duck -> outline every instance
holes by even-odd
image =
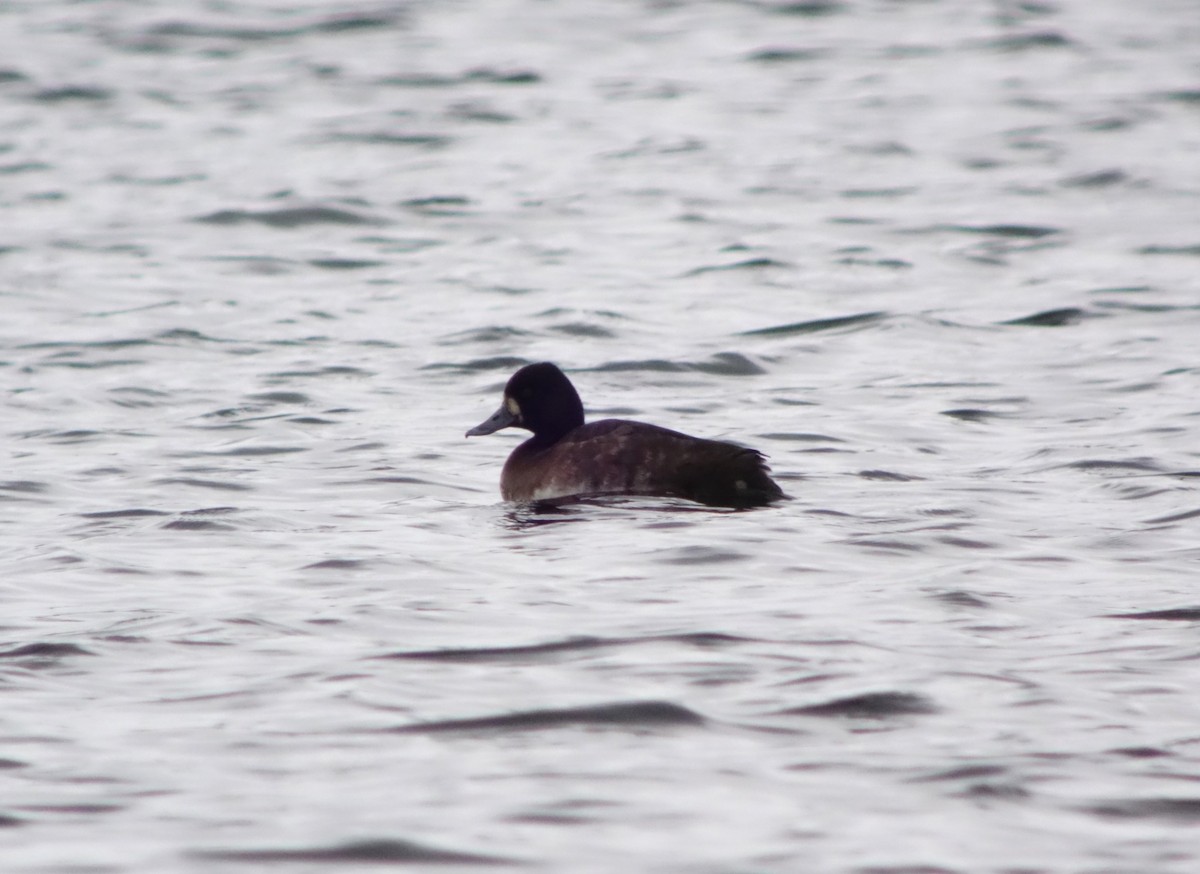
[[[771,477],[764,455],[755,449],[724,441],[700,438],[648,423],[621,419],[606,419],[585,423],[584,408],[578,392],[564,372],[550,361],[521,366],[505,384],[501,406],[489,418],[466,432],[466,438],[487,435],[509,427],[527,429],[533,435],[514,449],[503,466],[500,481],[501,498],[514,502],[533,502],[560,498],[623,495],[681,498],[711,506],[745,508],[765,505],[788,497]]]

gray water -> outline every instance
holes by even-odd
[[[950,874],[985,872],[1193,872],[1200,868],[1200,15],[1193,0],[1020,2],[441,2],[10,0],[0,4],[0,351],[6,467],[0,479],[0,856],[5,872],[355,871],[372,865],[575,872]],[[498,472],[518,433],[464,441],[518,365],[543,359],[565,367],[593,416],[619,415],[762,448],[792,502],[742,513],[655,499],[613,499],[524,508],[499,501]]]

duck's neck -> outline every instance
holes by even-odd
[[[558,442],[577,428],[584,424],[582,405],[578,404],[577,408],[564,408],[556,411],[555,415],[548,421],[540,422],[538,428],[527,443],[533,448],[545,448]]]

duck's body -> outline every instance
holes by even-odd
[[[473,437],[511,426],[528,428],[535,435],[514,450],[505,464],[501,476],[501,495],[507,500],[523,502],[573,496],[616,494],[677,497],[717,506],[756,506],[785,497],[779,486],[772,480],[761,452],[726,442],[699,438],[649,424],[619,419],[608,419],[584,424],[582,403],[567,377],[554,364],[542,363],[521,368],[507,383],[502,406],[492,417],[466,434]]]

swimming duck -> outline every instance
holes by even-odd
[[[763,455],[756,450],[726,442],[699,438],[642,422],[610,418],[585,424],[583,406],[575,387],[557,365],[547,362],[523,366],[507,382],[500,408],[484,422],[466,432],[467,437],[489,434],[510,426],[529,429],[534,435],[516,448],[505,462],[499,483],[504,500],[523,502],[563,497],[620,494],[684,498],[709,505],[738,507],[757,506],[786,497],[771,477]]]

